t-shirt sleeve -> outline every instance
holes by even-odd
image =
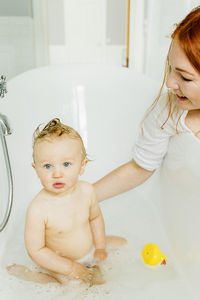
[[[170,137],[176,133],[170,117],[162,130],[161,127],[167,118],[168,114],[168,110],[158,103],[163,100],[159,98],[159,101],[153,109],[148,113],[146,117],[142,123],[141,131],[135,143],[133,150],[133,158],[136,163],[143,168],[150,171],[157,169],[161,165],[165,155],[167,153]]]

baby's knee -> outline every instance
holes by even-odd
[[[106,244],[110,246],[121,246],[127,243],[127,240],[125,238],[117,236],[106,236]]]

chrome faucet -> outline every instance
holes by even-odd
[[[0,113],[0,127],[1,125],[3,135],[10,135],[12,132],[11,127],[9,123],[8,118],[4,115]]]
[[[0,79],[0,97],[3,98],[4,98],[5,94],[7,93],[6,78],[6,77],[2,75]]]
[[[2,132],[4,135],[8,135],[12,133],[10,125],[7,117],[4,115],[0,113],[0,124],[2,128]],[[0,83],[0,97],[3,98],[4,98],[5,94],[7,93],[7,89],[6,76],[2,75],[1,74]]]

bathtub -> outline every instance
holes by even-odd
[[[32,160],[32,133],[39,124],[44,124],[53,118],[58,117],[63,122],[78,130],[84,141],[90,160],[82,178],[92,183],[114,168],[130,160],[133,145],[139,130],[139,124],[146,108],[151,104],[159,89],[158,84],[143,76],[133,71],[123,68],[95,65],[81,65],[71,64],[67,65],[49,66],[28,71],[14,78],[8,82],[8,93],[0,104],[0,112],[9,118],[13,133],[7,137],[7,141],[13,175],[14,187],[14,202],[9,222],[0,235],[0,299],[4,300],[17,299],[71,299],[140,299],[144,300],[169,299],[196,299],[191,287],[174,255],[170,244],[170,240],[162,221],[156,199],[159,199],[160,192],[158,182],[159,172],[157,172],[142,186],[100,204],[104,217],[107,234],[120,235],[127,238],[128,244],[120,248],[109,249],[109,255],[107,261],[102,264],[106,281],[105,285],[88,288],[76,282],[64,287],[58,287],[53,284],[41,285],[17,279],[7,274],[5,267],[10,264],[15,263],[31,266],[33,265],[25,250],[23,235],[25,215],[27,207],[34,196],[41,188],[40,182],[31,166]],[[151,242],[156,243],[167,257],[167,266],[148,267],[142,260],[141,252],[145,244]],[[3,157],[1,156],[2,173],[0,178],[1,186],[1,210],[4,210],[8,190],[5,174]]]

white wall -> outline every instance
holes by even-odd
[[[25,16],[21,17],[11,16],[1,16],[0,19],[0,75],[5,75],[9,79],[21,73],[34,67],[35,65],[34,43],[33,36],[33,21],[31,17],[27,17]]]
[[[169,1],[161,0],[132,0],[131,5],[131,12],[130,57],[130,67],[139,71],[145,74],[151,78],[161,82],[163,77],[165,61],[170,43],[170,35],[174,29],[174,24],[180,22],[189,12],[193,8],[200,4],[200,1],[194,0],[167,0]]]
[[[179,22],[187,15],[191,8],[188,4],[190,2],[187,0],[170,0],[166,1],[150,0],[145,0],[149,2],[149,7],[147,15],[147,25],[148,23],[147,32],[147,40],[146,44],[147,46],[145,68],[144,73],[151,77],[158,80],[162,79],[164,70],[165,61],[170,43],[171,42],[170,35],[175,28],[174,24]]]
[[[11,0],[0,0],[0,75],[5,74],[8,79],[31,68],[44,65],[49,63],[49,51],[50,53],[50,63],[85,62],[115,65],[125,65],[126,8],[127,0],[19,0],[15,1]],[[164,63],[170,41],[166,36],[172,31],[172,25],[176,22],[180,21],[192,8],[200,4],[200,0],[131,0],[130,48],[129,66],[147,75],[153,79],[160,81],[163,75]]]
[[[16,1],[10,0],[0,0],[0,75],[3,74],[9,79],[16,75],[34,67],[35,65],[34,43],[33,34],[32,4],[32,0],[20,0]]]
[[[49,45],[64,45],[65,43],[65,31],[64,12],[64,0],[48,0],[47,10],[48,20],[47,18],[48,24],[48,37]]]
[[[50,60],[50,64],[61,63],[103,63],[122,66],[123,62],[123,53],[125,56],[126,36],[126,25],[127,1],[121,0],[72,0],[48,0],[48,22],[49,38]]]

